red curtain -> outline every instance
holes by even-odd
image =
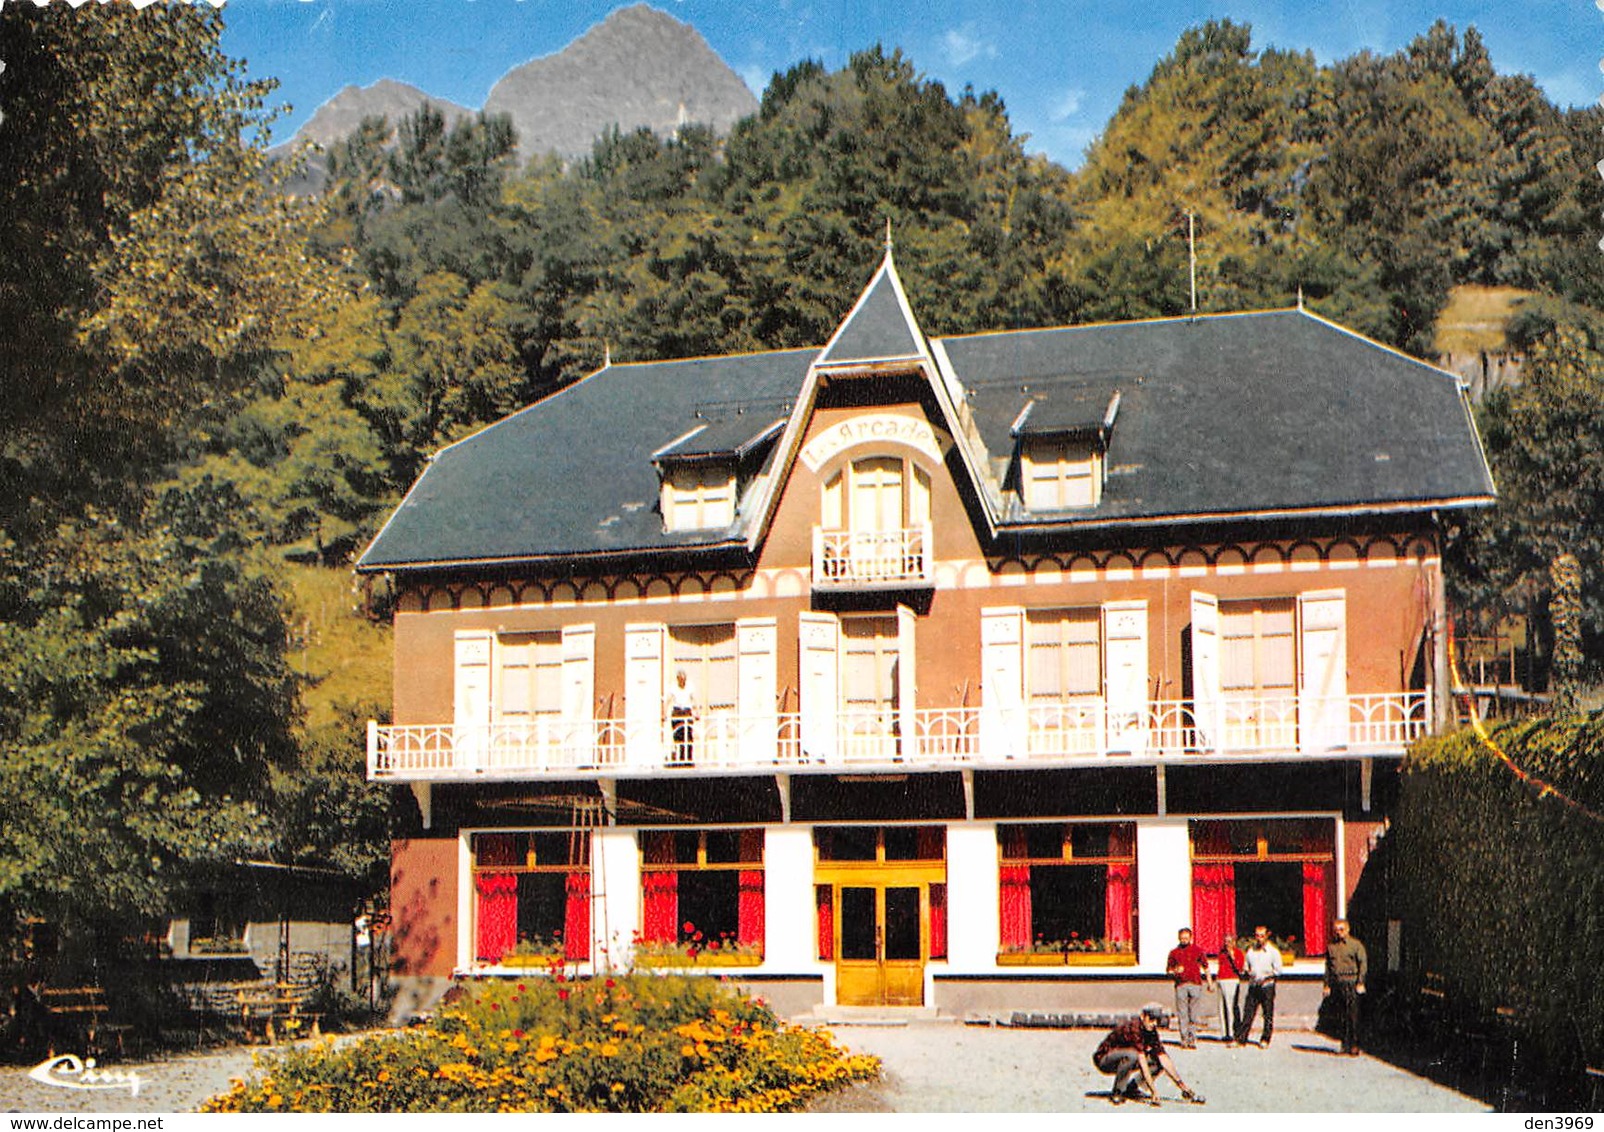
[[[1132,941],[1132,923],[1134,871],[1132,864],[1116,863],[1107,866],[1105,897],[1105,939],[1114,942],[1128,943]],[[1108,852],[1110,857],[1128,857],[1134,853],[1134,828],[1127,824],[1117,824],[1111,827]]]
[[[564,957],[571,961],[587,961],[590,956],[590,878],[588,870],[571,872],[566,875],[566,888],[567,894],[564,933]]]
[[[833,935],[834,927],[832,887],[820,884],[816,889],[816,899],[818,934],[818,959],[828,961],[833,960],[834,956]]]
[[[741,870],[738,879],[737,938],[740,945],[760,947],[764,944],[765,928],[764,877],[763,870]]]
[[[1213,953],[1219,951],[1223,943],[1236,935],[1236,900],[1234,863],[1195,861],[1193,865],[1193,926],[1195,943],[1206,952]],[[1193,856],[1222,856],[1231,852],[1227,827],[1221,822],[1204,822],[1194,826]]]
[[[930,959],[945,959],[947,955],[947,886],[943,883],[932,883],[929,889],[930,917]]]
[[[517,937],[517,876],[510,873],[480,873],[477,878],[478,906],[478,927],[477,956],[480,961],[497,962],[515,944]]]
[[[1030,885],[1030,866],[1021,864],[1017,865],[1003,863],[1000,868],[1000,903],[1001,907],[1000,942],[1004,950],[1023,950],[1030,947],[1033,915]],[[1003,860],[1025,858],[1028,852],[1024,828],[1015,826],[1004,830]]]
[[[1303,946],[1298,949],[1302,955],[1313,957],[1324,955],[1327,944],[1327,927],[1331,918],[1330,894],[1334,886],[1334,862],[1305,861],[1303,867]]]
[[[677,872],[671,869],[650,869],[651,865],[671,864],[673,860],[673,834],[668,832],[652,832],[644,836],[643,856],[647,866],[642,875],[643,905],[642,938],[648,943],[672,943],[678,939],[678,927]]]

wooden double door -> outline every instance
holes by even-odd
[[[836,980],[838,1004],[852,1006],[919,1006],[924,1004],[925,966],[929,955],[930,921],[929,882],[915,870],[879,869],[837,879],[834,884]]]

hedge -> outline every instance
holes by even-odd
[[[1511,723],[1492,730],[1491,739],[1527,774],[1558,792],[1544,796],[1538,786],[1519,777],[1472,731],[1420,741],[1404,761],[1400,800],[1387,839],[1393,874],[1390,917],[1403,919],[1404,964],[1416,979],[1431,979],[1457,1009],[1475,1018],[1505,1020],[1531,1057],[1559,1079],[1578,1080],[1585,1065],[1604,1066],[1604,871],[1604,766],[1604,716]]]

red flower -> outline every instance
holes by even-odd
[[[566,1002],[569,997],[569,992],[565,987],[557,991],[558,999]]]
[[[528,990],[525,984],[520,982],[517,986],[517,989],[521,992]]]
[[[521,1028],[512,1030],[512,1037],[520,1039],[524,1037],[524,1032]]]
[[[500,1009],[500,1005],[496,1003],[489,1004],[489,1009],[493,1012],[498,1012]]]
[[[695,930],[694,925],[691,921],[687,921],[682,924],[682,931],[688,934]]]
[[[605,982],[605,987],[608,989],[613,989],[616,985],[615,981],[609,977]]]

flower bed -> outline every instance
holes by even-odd
[[[442,1010],[430,1026],[339,1046],[322,1043],[265,1061],[258,1076],[207,1102],[202,1112],[528,1112],[793,1111],[819,1093],[879,1076],[878,1059],[847,1053],[833,1045],[827,1033],[781,1024],[767,1008],[713,978],[636,974],[617,978],[501,980],[470,984],[460,1000]]]
[[[1137,956],[1132,952],[1092,951],[1053,951],[1049,952],[1004,952],[997,955],[998,966],[1025,966],[1029,967],[1082,966],[1121,967],[1135,965]]]

